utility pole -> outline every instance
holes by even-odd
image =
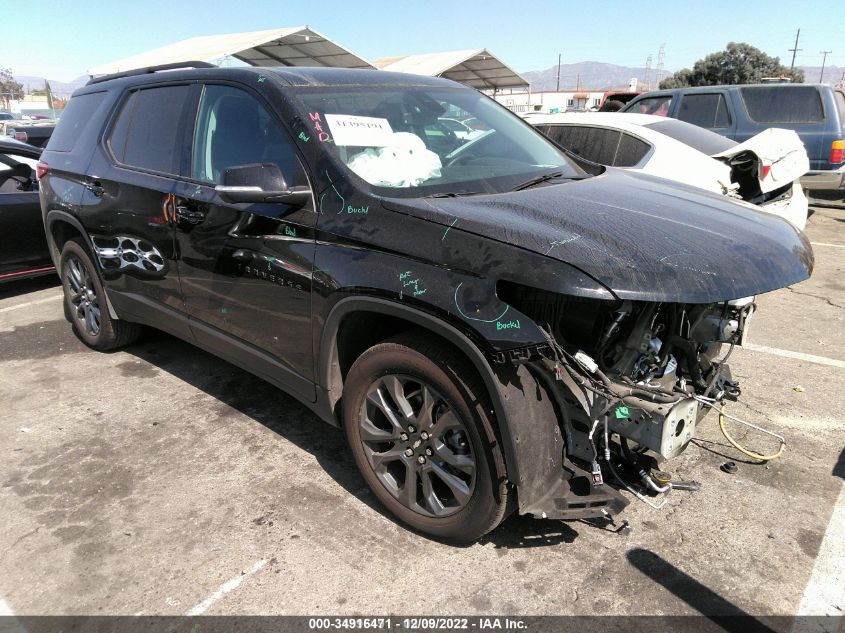
[[[790,69],[790,74],[792,74],[794,67],[796,53],[803,50],[798,48],[798,44],[800,33],[800,27],[797,31],[796,36],[794,47],[793,49],[787,49],[793,53],[792,58]]]
[[[820,74],[819,83],[823,82],[824,71],[826,60],[827,55],[833,52],[829,50],[825,50],[827,51],[822,51],[819,53],[823,54],[823,61]]]
[[[560,80],[561,62],[562,54],[559,53],[558,60],[557,73],[556,92],[560,92]]]
[[[576,92],[579,92],[580,90],[580,73],[581,72],[577,73],[576,82]]]

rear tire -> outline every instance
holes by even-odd
[[[73,331],[89,347],[101,351],[116,349],[131,343],[137,339],[140,333],[140,325],[110,317],[102,283],[97,270],[81,238],[72,238],[65,243],[62,249],[59,268],[64,296],[64,313],[72,325]]]
[[[414,529],[439,539],[471,543],[493,529],[504,519],[510,508],[505,469],[485,389],[467,362],[449,347],[423,334],[404,334],[368,349],[355,362],[346,377],[343,396],[343,411],[346,436],[361,474],[380,501],[397,518]]]

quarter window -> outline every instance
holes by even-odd
[[[740,92],[749,116],[754,121],[760,123],[808,123],[824,121],[824,112],[819,91],[815,86],[797,86],[785,85],[770,87],[766,86],[741,88]]]
[[[200,103],[194,142],[192,173],[194,179],[221,184],[226,168],[257,163],[274,163],[278,165],[289,185],[303,184],[295,152],[288,137],[270,114],[255,97],[240,89],[222,85],[206,85]]]
[[[70,152],[79,137],[92,119],[99,106],[103,103],[106,92],[97,92],[80,95],[72,98],[63,112],[61,118],[49,140],[47,150],[61,152]]]
[[[677,119],[705,128],[724,128],[729,127],[731,122],[724,97],[720,92],[710,94],[687,94],[682,97]]]
[[[181,140],[185,125],[183,117],[190,86],[184,85],[151,88],[133,91],[123,105],[107,142],[116,159],[122,164],[152,171],[170,174],[179,174]]]

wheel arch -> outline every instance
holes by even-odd
[[[50,253],[57,271],[61,276],[60,261],[62,248],[66,242],[74,237],[82,238],[91,256],[92,261],[102,281],[102,272],[98,259],[95,255],[96,251],[89,235],[80,221],[75,217],[67,212],[53,209],[47,212],[45,219],[46,234]],[[104,283],[103,289],[109,313],[112,319],[119,318],[112,304]]]
[[[320,342],[318,361],[318,378],[322,383],[336,424],[340,422],[337,412],[338,404],[342,396],[345,372],[358,355],[375,344],[405,329],[420,329],[431,333],[453,347],[469,361],[482,380],[490,400],[501,437],[503,453],[509,479],[514,482],[520,481],[519,464],[516,458],[511,427],[511,417],[504,402],[501,381],[479,348],[464,334],[455,327],[432,315],[412,307],[381,298],[356,296],[342,299],[333,307],[324,325]],[[349,324],[351,319],[367,320],[369,335],[357,340],[352,348],[345,348],[344,323]],[[373,326],[372,318],[376,319],[375,325],[384,326],[381,330]]]

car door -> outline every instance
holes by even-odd
[[[80,216],[91,238],[112,301],[127,318],[136,317],[183,336],[190,336],[186,319],[172,318],[174,310],[185,314],[176,268],[173,230],[169,213],[174,185],[187,160],[186,135],[190,135],[188,113],[193,90],[200,90],[197,84],[181,83],[177,84],[145,86],[131,90],[123,96],[101,144],[95,152],[88,173],[85,192],[80,205]]]
[[[259,371],[287,384],[288,388],[314,399],[314,372],[311,342],[311,277],[315,246],[314,229],[316,218],[312,199],[301,209],[283,203],[227,204],[214,190],[230,167],[261,163],[276,163],[290,186],[309,185],[305,170],[286,129],[256,93],[234,85],[209,83],[202,88],[196,117],[190,178],[179,183],[175,191],[176,227],[180,283],[196,339],[224,356],[243,353],[263,359],[264,369]]]
[[[39,199],[38,183],[34,174],[39,152],[23,145],[19,148],[0,149],[0,281],[47,271],[53,268],[46,240]]]

